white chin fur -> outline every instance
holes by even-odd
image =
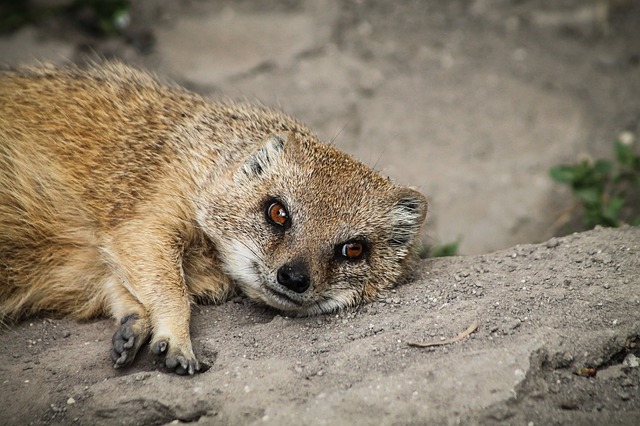
[[[229,248],[224,252],[222,262],[225,271],[235,280],[242,283],[242,287],[247,286],[258,290],[261,286],[261,279],[259,271],[256,268],[257,265],[262,265],[262,261],[258,254],[260,250],[252,241],[242,241],[233,239],[229,243]]]
[[[305,316],[313,316],[323,314],[333,313],[346,308],[356,305],[359,299],[356,294],[349,292],[342,292],[338,294],[332,294],[331,297],[324,297],[314,303],[307,305],[298,307],[297,309],[282,309],[288,314],[292,316],[304,317]]]

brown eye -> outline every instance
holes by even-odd
[[[364,243],[357,241],[353,241],[344,244],[341,246],[340,253],[342,257],[350,260],[354,260],[359,258],[363,255],[365,248]]]
[[[270,203],[266,211],[266,215],[268,220],[273,224],[278,226],[285,227],[288,223],[289,219],[289,215],[286,209],[280,202],[275,201]]]

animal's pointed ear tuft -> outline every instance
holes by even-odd
[[[415,240],[423,224],[426,217],[428,206],[427,200],[421,193],[409,188],[401,188],[395,196],[395,200],[390,212],[392,227],[392,236],[389,241],[391,245],[398,247],[408,246]]]
[[[273,134],[266,139],[265,142],[250,155],[242,166],[241,170],[243,174],[250,178],[258,178],[264,175],[275,163],[280,156],[284,148],[286,142],[287,136],[286,134]]]

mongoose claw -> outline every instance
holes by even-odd
[[[180,375],[184,375],[188,374],[191,375],[195,374],[195,372],[200,370],[199,362],[195,358],[191,359],[187,359],[183,356],[178,355],[174,357],[166,357],[165,363],[166,367],[173,370]]]
[[[137,331],[139,327],[137,323],[139,319],[138,315],[132,314],[122,318],[120,326],[112,338],[112,348],[110,356],[114,364],[114,368],[120,368],[129,365],[133,360],[138,350],[146,339],[144,327],[141,327],[141,331]]]
[[[158,341],[151,345],[151,351],[156,355],[160,355],[165,353],[168,347],[168,343],[166,341],[162,340]]]
[[[153,354],[160,355],[167,354],[164,362],[166,367],[171,370],[180,375],[193,375],[200,370],[200,364],[193,354],[191,356],[183,354],[180,350],[169,350],[169,343],[165,340],[160,340],[151,344],[151,350]]]

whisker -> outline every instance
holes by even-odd
[[[333,137],[331,139],[329,143],[329,145],[334,145],[334,143],[337,139],[343,132],[346,128],[353,120],[353,115],[343,126],[337,134]]]
[[[245,247],[248,251],[252,253],[256,259],[260,259],[263,257],[256,252],[254,248],[248,245],[248,244],[241,240],[235,240]],[[252,259],[248,258],[250,257],[244,256],[246,258],[252,260]]]
[[[389,144],[385,144],[378,158],[375,163],[372,167],[372,169],[377,170],[377,167],[382,157],[385,153],[388,145],[393,143],[398,137],[398,134],[396,134],[396,135],[392,137],[389,143]]]

